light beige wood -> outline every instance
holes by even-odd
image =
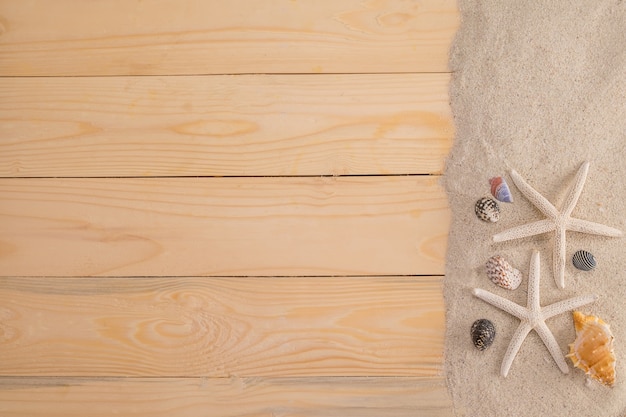
[[[447,103],[448,49],[458,23],[456,0],[0,0],[0,183],[0,417],[77,416],[248,416],[399,416],[452,417],[452,407],[441,373],[445,312],[441,291],[449,216],[446,198],[438,183],[453,132]]]
[[[435,176],[410,177],[232,178],[0,179],[0,274],[7,276],[70,276],[103,275],[112,276],[355,275],[443,274],[449,219],[446,197]]]
[[[211,377],[251,376],[436,376],[440,373],[444,331],[444,308],[440,290],[441,277],[198,278],[21,278],[0,278],[0,313],[2,317],[2,334],[0,375],[101,376],[203,376]]]
[[[436,174],[442,172],[444,159],[449,149],[453,132],[447,94],[448,74],[339,75],[140,77],[0,79],[0,176],[78,176],[263,175]]]
[[[141,417],[175,417],[286,416],[301,417],[328,416],[357,417],[452,417],[451,403],[441,378],[269,378],[158,378],[144,379],[126,378],[98,379],[68,378],[0,378],[0,413],[5,417],[109,417],[113,415]]]
[[[55,0],[53,7],[48,0],[1,0],[0,5],[0,75],[119,75],[273,73],[446,72],[448,48],[458,24],[458,14],[455,0],[430,0],[412,1],[390,0],[212,0],[111,0],[105,1]]]

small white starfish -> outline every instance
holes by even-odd
[[[506,377],[514,359],[527,335],[534,329],[538,334],[563,373],[568,373],[569,370],[562,353],[555,338],[545,323],[547,319],[565,312],[593,302],[598,297],[595,295],[581,296],[561,301],[544,307],[540,306],[540,260],[538,251],[533,251],[531,259],[528,283],[527,308],[525,308],[509,300],[481,289],[476,288],[472,291],[475,296],[496,307],[522,320],[511,340],[504,357],[501,367],[501,376]]]
[[[584,162],[578,170],[573,187],[569,190],[560,213],[548,200],[527,184],[515,170],[511,170],[511,177],[518,188],[536,208],[540,210],[547,218],[512,228],[492,236],[494,242],[500,242],[532,236],[555,231],[553,259],[553,271],[556,284],[559,288],[565,288],[564,280],[566,256],[566,231],[573,231],[583,233],[614,237],[622,236],[622,232],[617,229],[597,223],[571,217],[572,212],[576,205],[585,183],[589,167],[589,162]]]

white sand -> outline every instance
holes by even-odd
[[[581,162],[591,161],[588,179],[573,216],[605,224],[626,231],[626,0],[557,0],[531,1],[459,0],[463,21],[451,52],[451,98],[457,131],[454,146],[447,164],[445,182],[453,217],[450,236],[444,293],[447,307],[445,369],[457,416],[511,416],[626,417],[626,238],[608,238],[567,232],[566,289],[557,289],[552,275],[552,234],[495,244],[490,240],[493,234],[543,217],[514,186],[508,172],[515,168],[527,181],[559,207]],[[483,288],[525,306],[528,268],[532,249],[541,251],[541,305],[592,292],[601,297],[593,304],[579,310],[599,316],[612,326],[617,358],[617,383],[611,389],[594,382],[586,385],[586,376],[567,359],[570,374],[562,374],[536,333],[530,333],[517,356],[506,379],[500,376],[500,363],[519,320],[470,295],[473,287]],[[502,214],[499,223],[489,224],[476,219],[473,206],[478,198],[489,195],[488,178],[502,174],[512,188],[514,204],[501,203]],[[483,269],[486,259],[500,253],[525,275],[521,287],[514,292],[498,288],[489,281]],[[496,341],[483,353],[474,348],[468,332],[473,321],[482,317],[493,321],[497,329]],[[565,355],[576,336],[570,312],[546,321]],[[578,271],[571,265],[571,255],[581,248],[594,253],[599,265],[593,272]]]

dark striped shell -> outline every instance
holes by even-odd
[[[500,210],[498,203],[494,200],[490,198],[481,198],[476,202],[475,207],[475,212],[478,218],[484,221],[489,222],[496,222],[499,220]]]
[[[577,269],[585,271],[589,271],[593,270],[596,266],[596,261],[593,255],[589,252],[583,250],[579,250],[573,255],[572,262]]]
[[[489,347],[493,342],[495,338],[496,332],[495,327],[492,322],[486,319],[480,319],[475,321],[472,325],[471,330],[471,335],[472,341],[474,345],[478,350],[483,351]]]

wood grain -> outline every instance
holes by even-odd
[[[196,376],[218,377],[241,376],[435,376],[440,373],[444,331],[444,308],[440,290],[441,277],[395,277],[219,278],[20,278],[0,278],[0,312],[2,319],[0,346],[0,375],[79,376]]]
[[[225,176],[268,175],[437,174],[442,172],[444,159],[449,149],[453,132],[447,96],[448,74],[405,74],[399,75],[233,76],[62,78],[0,79],[0,176],[133,176],[210,175]]]
[[[195,1],[191,0],[112,0],[104,1],[56,0],[51,8],[47,0],[1,0],[0,5],[0,75],[26,76],[222,74],[243,73],[301,73],[446,72],[448,48],[459,22],[455,0],[402,1],[398,0],[228,0]]]
[[[438,184],[438,177],[418,176],[413,177],[223,178],[0,179],[0,273],[5,276],[156,276],[319,275],[368,275],[443,274],[449,215],[445,194]]]
[[[452,407],[441,373],[445,311],[441,290],[449,217],[446,196],[438,184],[453,133],[447,94],[449,46],[459,22],[455,0],[54,0],[0,0],[0,417],[71,416],[265,416],[397,416],[452,417]]]
[[[143,417],[188,417],[279,416],[408,417],[452,417],[452,407],[442,378],[305,378],[232,378],[112,378],[108,379],[60,378],[0,378],[0,412],[5,417],[108,417],[112,415]]]

